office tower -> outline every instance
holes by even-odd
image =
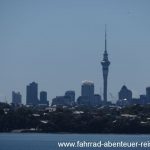
[[[71,91],[66,91],[65,94],[65,96],[69,96],[72,102],[75,102],[75,91],[73,91],[69,90]]]
[[[41,91],[40,94],[40,104],[47,105],[49,105],[49,103],[47,99],[47,92],[45,91]]]
[[[140,104],[144,105],[147,104],[147,100],[146,95],[140,95]]]
[[[28,86],[27,84],[26,95],[26,104],[28,105],[32,105],[34,106],[38,105],[39,101],[38,103],[38,84],[34,82],[30,83]]]
[[[150,87],[147,87],[146,90],[146,95],[147,103],[150,103]]]
[[[101,97],[99,94],[94,94],[94,100],[92,105],[95,106],[100,106],[102,104]]]
[[[21,100],[22,102],[22,97],[20,93],[21,92],[14,92],[13,90],[12,95],[12,103],[16,105],[20,105],[22,103]]]
[[[105,27],[105,51],[104,49],[103,59],[101,63],[102,67],[103,75],[103,96],[104,104],[107,104],[107,81],[109,68],[110,62],[108,59],[107,47],[107,43],[106,30],[106,25]]]
[[[94,83],[91,81],[83,81],[82,84],[81,91],[81,95],[84,100],[86,106],[87,105],[92,105],[94,100]]]
[[[128,100],[126,101],[131,102],[132,98],[132,91],[128,89],[124,84],[118,94],[119,98],[119,100]]]

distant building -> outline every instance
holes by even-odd
[[[93,100],[91,101],[92,102],[88,101],[88,97],[86,96],[79,96],[77,100],[77,104],[81,106],[98,106],[102,105],[102,103],[101,96],[98,94],[94,94]]]
[[[22,102],[22,97],[20,93],[21,92],[14,92],[13,90],[12,95],[12,103],[16,105],[20,105]]]
[[[116,103],[117,105],[122,107],[125,106],[129,105],[129,101],[126,100],[128,99],[119,99]]]
[[[131,105],[140,104],[141,106],[141,102],[139,98],[132,98],[132,101],[130,103]]]
[[[52,99],[52,104],[50,105],[55,106],[53,105],[60,106],[71,106],[75,105],[75,91],[74,91],[68,90],[70,91],[66,91],[64,96],[55,96],[57,97]]]
[[[140,103],[143,105],[147,104],[147,100],[146,95],[140,95]]]
[[[102,105],[102,100],[100,95],[98,94],[94,94],[94,100],[92,104],[94,106],[98,106]]]
[[[126,101],[131,102],[132,98],[132,91],[128,89],[124,84],[119,92],[118,97],[119,95],[119,100],[128,100]]]
[[[66,91],[65,94],[65,96],[69,96],[70,97],[72,102],[75,103],[75,91]]]
[[[70,97],[66,96],[56,96],[56,98],[52,99],[52,104],[50,105],[55,106],[53,105],[60,106],[72,106],[72,101]]]
[[[82,82],[81,91],[81,95],[82,96],[78,97],[77,102],[78,105],[87,106],[100,106],[102,103],[101,96],[97,94],[94,94],[94,83],[91,81],[84,81]]]
[[[29,84],[26,89],[26,103],[27,105],[31,105],[35,106],[39,104],[38,97],[38,84],[34,82],[33,82]]]
[[[44,105],[49,105],[49,103],[47,99],[47,92],[45,91],[41,91],[40,94],[40,100],[39,104]]]
[[[150,103],[150,87],[147,87],[146,90],[146,95],[147,103]]]
[[[94,101],[94,83],[91,81],[84,81],[82,82],[81,91],[81,96],[83,97],[85,105],[89,105],[92,106]],[[79,102],[82,103],[82,102],[83,101]]]
[[[87,97],[83,96],[79,96],[77,99],[77,104],[81,106],[90,106],[90,104]]]

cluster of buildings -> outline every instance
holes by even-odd
[[[29,84],[26,89],[26,104],[29,105],[35,105],[33,106],[40,105],[49,105],[49,103],[47,99],[47,92],[45,91],[41,91],[40,94],[40,99],[38,99],[38,84],[34,82],[33,82]]]
[[[118,94],[118,99],[119,99],[116,104],[120,106],[124,106],[137,104],[142,105],[150,104],[150,87],[147,87],[146,90],[146,94],[144,95],[140,95],[140,97],[138,98],[133,98],[132,96],[132,92],[133,91],[129,90],[125,85],[123,86],[122,87]]]
[[[94,94],[94,83],[90,81],[83,81],[81,88],[81,95],[77,100],[76,104],[78,105],[91,106],[99,106],[103,104],[103,105],[107,105],[110,103],[107,100],[107,81],[109,68],[110,62],[108,58],[107,47],[107,43],[106,26],[105,29],[105,48],[103,56],[103,60],[101,62],[103,74],[103,102],[100,95],[98,94]],[[62,96],[64,97],[59,98],[61,97],[56,97],[56,98],[52,100],[52,105],[62,105],[62,102],[63,101],[64,101],[63,105],[65,105],[66,101],[67,103],[68,101],[65,97],[67,96]],[[61,99],[63,100],[61,102],[60,98]],[[72,104],[71,102],[70,105]]]
[[[81,97],[80,95],[77,99],[77,101],[75,101],[75,91],[66,91],[64,96],[57,96],[56,98],[52,99],[52,106],[72,106],[76,105],[85,106],[100,106],[102,103],[101,96],[97,94],[94,94],[94,83],[91,81],[84,81],[82,82],[81,91]]]
[[[91,81],[83,81],[81,87],[81,96],[78,97],[77,100],[69,98],[66,94],[68,92],[70,92],[70,97],[72,94],[75,99],[75,92],[73,91],[67,91],[64,96],[57,96],[56,98],[52,99],[52,106],[56,105],[57,106],[75,106],[73,105],[82,106],[93,106],[91,107],[106,105],[106,103],[103,99],[102,101],[101,95],[97,94],[94,94],[94,83]],[[128,86],[123,85],[118,93],[118,100],[116,101],[116,105],[119,106],[123,107],[124,106],[134,105],[136,104],[143,105],[150,104],[150,87],[147,87],[146,90],[146,94],[140,95],[140,97],[138,98],[133,98],[132,96],[132,92],[131,90],[126,87]],[[107,105],[111,105],[113,104],[109,101],[107,101]]]
[[[106,27],[105,30],[105,48],[103,56],[103,60],[101,62],[103,74],[103,99],[102,101],[101,95],[97,94],[94,93],[94,83],[91,81],[83,81],[81,87],[81,96],[78,97],[76,101],[75,98],[75,91],[66,91],[64,95],[62,96],[56,96],[56,97],[52,99],[52,101],[51,105],[54,106],[73,106],[77,105],[84,106],[94,106],[109,105],[112,103],[107,101],[107,81],[109,69],[110,62],[108,58],[107,47],[107,42]],[[130,90],[124,85],[119,92],[118,97],[116,104],[120,106],[124,106],[136,104],[140,104],[142,105],[149,104],[150,102],[150,87],[147,87],[146,90],[146,95],[140,95],[140,98],[132,98],[132,91]],[[26,104],[29,105],[33,106],[42,105],[48,106],[49,104],[48,100],[47,99],[47,92],[45,91],[41,91],[40,94],[40,98],[38,98],[38,84],[34,82],[32,82],[27,86],[26,93]],[[21,104],[22,95],[18,92],[14,92],[13,90],[12,95],[12,103],[18,105],[16,104]]]
[[[34,82],[30,83],[28,86],[27,84],[26,91],[26,105],[32,106],[43,105],[47,106],[49,105],[49,101],[47,99],[47,92],[45,91],[41,91],[40,94],[40,98],[38,98],[38,84]],[[22,101],[22,97],[20,93],[21,92],[14,92],[13,90],[12,95],[12,103],[15,105],[20,105]]]
[[[75,91],[66,91],[64,95],[65,96],[55,96],[57,97],[52,99],[52,104],[50,105],[55,106],[53,105],[60,106],[74,106],[75,104]]]
[[[101,96],[98,94],[94,94],[94,83],[91,81],[84,81],[82,82],[81,91],[81,95],[77,100],[77,104],[80,105],[96,106],[100,106],[102,103]]]
[[[94,83],[91,81],[83,81],[81,85],[81,96],[79,96],[76,100],[75,97],[75,91],[72,90],[66,91],[64,95],[62,96],[57,96],[54,98],[52,100],[51,106],[67,106],[71,107],[76,105],[77,106],[92,106],[92,107],[105,105],[106,103],[103,99],[102,101],[101,95],[97,94],[94,93]],[[132,92],[131,90],[126,87],[128,86],[123,85],[118,93],[118,99],[116,103],[117,106],[125,106],[137,104],[143,105],[150,104],[150,87],[147,87],[146,90],[146,94],[140,95],[140,97],[138,98],[133,98],[132,96]],[[38,106],[42,105],[45,106],[49,106],[49,102],[47,98],[47,92],[45,91],[41,91],[38,99],[38,84],[34,82],[33,82],[26,86],[26,105],[33,106]],[[21,105],[22,101],[22,94],[21,96],[20,92],[14,92],[13,90],[12,95],[12,103],[16,105]],[[113,103],[107,101],[108,106],[110,103],[110,105]]]

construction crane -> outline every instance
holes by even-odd
[[[118,100],[117,99],[117,97],[113,96],[113,95],[110,91],[109,93],[110,98],[111,96],[112,101]]]

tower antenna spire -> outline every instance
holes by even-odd
[[[107,52],[107,25],[105,23],[105,52]]]

